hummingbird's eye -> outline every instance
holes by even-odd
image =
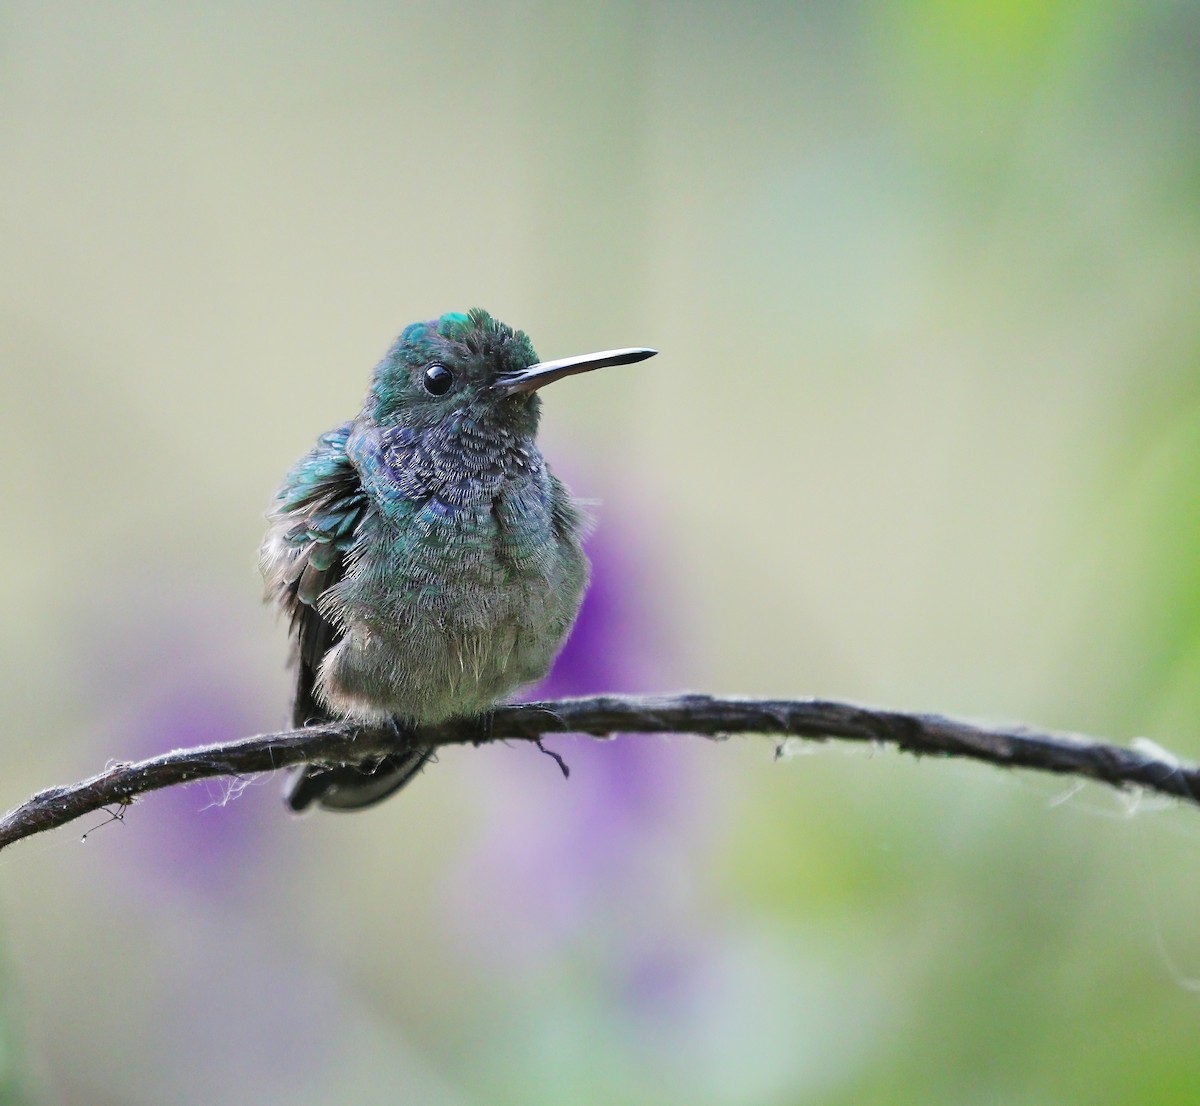
[[[428,393],[435,396],[440,396],[446,394],[452,386],[454,381],[454,374],[442,364],[433,364],[426,369],[423,376],[423,385]]]

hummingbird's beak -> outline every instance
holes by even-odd
[[[492,387],[505,395],[533,392],[547,384],[567,376],[586,372],[603,367],[637,363],[655,355],[658,351],[647,348],[627,348],[594,353],[538,363],[519,371],[498,375]]]

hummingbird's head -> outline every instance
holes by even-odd
[[[378,424],[385,427],[405,426],[420,431],[439,425],[498,431],[532,437],[536,432],[540,402],[535,392],[543,385],[559,378],[608,365],[632,363],[654,355],[650,349],[627,349],[539,363],[531,342],[524,332],[510,328],[479,308],[465,313],[447,313],[436,319],[408,325],[376,368],[365,411]]]

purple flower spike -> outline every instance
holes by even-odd
[[[262,854],[262,839],[279,819],[277,787],[247,787],[244,781],[217,778],[166,790],[146,797],[130,817],[137,830],[138,864],[159,886],[174,882],[208,893],[233,890],[256,869],[254,859]],[[234,688],[215,681],[199,686],[181,683],[143,706],[135,723],[133,746],[137,756],[151,756],[170,749],[204,744],[260,729],[262,714],[251,709]]]
[[[236,655],[249,652],[248,631],[231,612],[238,610],[243,597],[218,594],[198,596],[196,582],[181,583],[149,572],[123,589],[114,589],[93,613],[80,637],[88,646],[81,666],[98,709],[113,718],[98,741],[106,756],[118,751],[125,760],[143,759],[173,749],[206,744],[262,730],[264,720],[280,714],[247,665],[234,663]],[[89,847],[106,852],[110,837],[121,834],[120,863],[127,863],[135,889],[152,898],[174,890],[198,890],[205,896],[234,893],[261,874],[255,858],[264,857],[263,839],[280,822],[276,787],[247,785],[255,781],[213,779],[149,794],[127,809],[110,808],[123,824],[105,823],[103,813],[80,822]]]
[[[639,737],[606,742],[563,736],[552,741],[572,772],[565,782],[551,764],[538,764],[524,748],[499,749],[479,759],[489,803],[487,839],[460,874],[459,891],[474,903],[488,901],[486,933],[471,933],[472,944],[500,942],[508,959],[517,948],[535,955],[579,932],[590,921],[634,897],[649,904],[662,891],[660,865],[671,843],[687,839],[684,796],[692,779],[683,744]],[[645,691],[671,682],[666,618],[656,604],[655,569],[631,553],[644,545],[644,534],[636,544],[607,522],[588,545],[593,577],[574,630],[548,678],[529,693],[528,698]],[[458,917],[480,917],[460,901],[454,905]],[[512,928],[500,924],[507,914]]]

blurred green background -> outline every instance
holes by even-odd
[[[108,4],[0,4],[0,449],[7,538],[0,553],[4,805],[122,758],[279,727],[288,711],[285,630],[261,604],[255,559],[268,497],[295,456],[357,409],[373,363],[408,321],[479,304],[530,333],[543,358],[631,343],[657,346],[655,362],[565,382],[546,393],[543,448],[580,496],[597,499],[596,589],[550,691],[693,690],[827,696],[1155,740],[1185,757],[1200,757],[1200,7],[1192,2],[769,3]],[[153,795],[79,844],[95,817],[0,856],[0,1102],[65,1104],[360,1103],[473,1104],[1049,1104],[1194,1102],[1200,1067],[1200,818],[1192,811],[1041,778],[834,745],[774,762],[771,742],[629,739],[606,746],[561,740],[572,780],[529,747],[451,750],[399,800],[362,817],[287,817],[274,778]]]

